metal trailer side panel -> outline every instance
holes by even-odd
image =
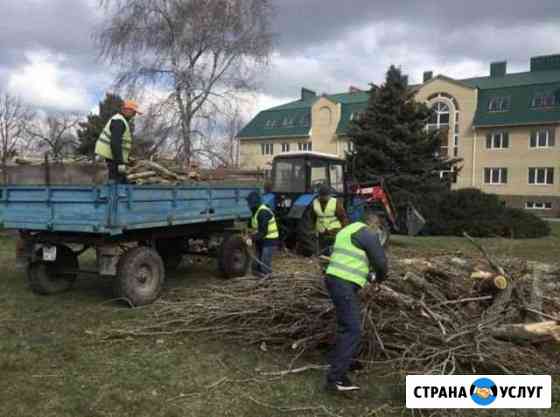
[[[251,215],[245,199],[250,192],[259,189],[251,187],[224,187],[179,185],[175,186],[161,186],[121,185],[109,184],[101,186],[7,186],[0,188],[0,212],[3,227],[7,229],[22,229],[42,231],[94,233],[116,235],[122,234],[126,230],[135,230],[178,225],[228,220],[246,219]]]

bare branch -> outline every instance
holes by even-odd
[[[237,94],[254,88],[252,68],[261,68],[267,64],[272,48],[272,35],[269,30],[270,24],[271,6],[269,0],[99,0],[107,14],[107,20],[97,35],[102,57],[119,68],[119,74],[116,81],[117,85],[135,94],[154,87],[170,92],[174,104],[167,109],[171,114],[167,116],[168,123],[182,144],[175,146],[187,164],[193,156],[193,141],[196,137],[198,118],[207,119],[206,113],[224,113],[222,108]],[[210,96],[219,99],[217,103],[209,102]]]

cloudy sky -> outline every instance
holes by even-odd
[[[261,88],[251,112],[298,98],[302,86],[321,92],[333,93],[346,91],[350,85],[366,88],[369,82],[380,82],[389,64],[400,65],[412,82],[420,81],[423,71],[430,70],[456,78],[486,75],[491,61],[508,60],[508,72],[527,71],[530,56],[560,53],[560,0],[535,0],[531,2],[493,0],[422,0],[273,0],[277,11],[274,19],[275,49],[269,70],[261,79]],[[1,0],[0,17],[0,90],[19,95],[33,105],[48,109],[89,111],[104,93],[111,89],[112,77],[111,70],[99,62],[91,34],[102,15],[96,0]]]

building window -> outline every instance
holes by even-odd
[[[294,119],[290,117],[284,117],[282,120],[282,127],[292,127],[294,124]]]
[[[319,117],[318,124],[322,126],[327,126],[331,125],[332,119],[332,113],[329,107],[323,107],[319,109]]]
[[[511,104],[511,97],[507,96],[505,97],[491,97],[489,101],[488,110],[490,112],[505,112],[510,110]]]
[[[446,103],[440,102],[436,102],[432,107],[433,112],[428,122],[428,130],[434,130],[439,129],[443,127],[447,127],[449,125],[450,117],[450,111],[449,107]]]
[[[345,144],[345,152],[348,153],[352,153],[354,151],[355,147],[353,142],[351,141],[346,141]]]
[[[528,180],[529,184],[536,185],[550,185],[554,183],[554,168],[550,167],[546,167],[544,168],[529,168]]]
[[[484,183],[493,185],[494,184],[507,184],[507,180],[508,170],[507,168],[484,168]]]
[[[304,127],[309,127],[310,125],[310,116],[311,115],[307,114],[303,116],[302,116],[299,121],[300,125]]]
[[[551,210],[552,208],[552,202],[543,202],[527,201],[526,204],[525,208],[527,209],[544,210]]]
[[[487,134],[486,139],[486,149],[502,149],[509,148],[509,132],[492,132]]]
[[[458,173],[456,168],[451,169],[453,170],[446,170],[440,171],[440,179],[449,181],[450,183],[454,184],[458,183],[457,182]]]
[[[312,149],[312,143],[310,142],[305,142],[301,143],[298,143],[298,147],[299,151],[311,151]]]
[[[459,110],[459,106],[457,100],[451,95],[447,93],[443,92],[438,92],[440,93],[435,93],[431,95],[427,98],[427,101],[431,101],[439,97],[442,97],[447,99],[451,101],[456,110]]]
[[[535,131],[531,132],[530,139],[530,145],[529,143],[530,148],[547,148],[555,146],[555,140],[554,129],[550,128],[551,129],[542,129]]]
[[[282,152],[289,152],[290,150],[290,144],[288,143],[282,143]]]
[[[261,154],[264,155],[273,155],[274,153],[274,148],[272,143],[264,143],[266,144],[261,144]]]
[[[558,97],[554,93],[548,92],[537,92],[533,97],[531,103],[531,107],[536,108],[552,107],[558,105]]]
[[[357,111],[356,112],[352,112],[350,116],[350,120],[355,120],[357,121],[363,118],[365,113],[366,112]]]

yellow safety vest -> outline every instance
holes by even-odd
[[[355,246],[352,242],[351,238],[354,233],[367,226],[363,223],[359,222],[355,222],[345,227],[338,232],[328,268],[325,274],[354,283],[362,287],[366,284],[369,271],[369,260],[365,251]]]
[[[251,220],[251,228],[254,232],[258,230],[258,216],[261,210],[265,210],[271,212],[272,216],[268,223],[267,234],[264,239],[278,239],[279,237],[278,229],[277,225],[273,211],[264,204],[262,204],[257,210]]]
[[[114,160],[111,148],[111,136],[110,125],[113,120],[120,120],[124,122],[125,126],[125,132],[123,133],[122,146],[123,162],[127,164],[132,144],[132,138],[129,123],[125,117],[119,113],[117,113],[107,122],[96,143],[95,149],[95,153],[107,159]]]
[[[316,223],[316,231],[319,233],[323,233],[327,231],[342,229],[342,225],[339,221],[336,216],[336,212],[337,200],[334,198],[330,198],[326,206],[324,212],[318,197],[313,201],[313,208],[317,218]]]

